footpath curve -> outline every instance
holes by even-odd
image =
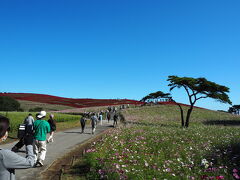
[[[105,121],[103,121],[103,125],[97,125],[97,127],[94,135],[91,134],[91,129],[89,125],[85,128],[85,133],[81,134],[80,126],[76,128],[70,129],[64,131],[58,132],[54,134],[54,142],[52,143],[47,144],[47,153],[46,158],[44,162],[44,166],[40,167],[25,169],[16,170],[16,180],[30,180],[37,179],[40,177],[40,173],[48,168],[54,161],[68,153],[75,148],[75,146],[82,144],[82,143],[95,137],[106,130],[110,128],[112,124],[109,124]],[[15,142],[7,144],[1,146],[1,148],[6,149],[10,149],[17,143]],[[23,147],[19,153],[17,153],[25,157],[25,147]]]

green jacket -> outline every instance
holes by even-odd
[[[34,138],[37,140],[42,141],[46,141],[47,133],[51,132],[50,131],[50,127],[49,123],[45,120],[36,120],[34,123]]]

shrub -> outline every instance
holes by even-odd
[[[28,112],[39,112],[43,110],[43,108],[41,107],[36,107],[28,110],[30,111]]]
[[[6,96],[2,96],[1,98],[0,96],[0,111],[18,111],[20,108],[20,103],[16,100],[10,97]]]

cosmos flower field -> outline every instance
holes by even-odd
[[[144,119],[138,121],[145,125],[134,124],[116,129],[112,130],[99,141],[93,143],[91,148],[88,149],[85,158],[86,162],[91,166],[90,171],[88,174],[88,179],[192,179],[240,179],[239,167],[240,163],[240,145],[239,147],[240,133],[238,125],[223,126],[225,125],[207,125],[203,123],[207,120],[212,121],[217,118],[220,122],[229,119],[237,122],[240,118],[225,114],[220,114],[216,112],[200,110],[195,111],[193,115],[193,119],[188,129],[182,129],[178,120],[170,119],[178,115],[176,107],[160,107],[158,108],[147,108],[140,110],[134,110],[124,113],[129,120],[142,118],[146,115],[145,121]],[[159,118],[151,118],[149,114],[156,117],[159,112]],[[164,113],[164,108],[168,108],[168,112]],[[166,116],[167,113],[170,115]]]
[[[239,143],[240,137],[240,131],[237,123],[229,125],[225,123],[226,120],[231,121],[238,122],[240,118],[226,114],[220,114],[216,112],[200,110],[195,111],[193,115],[193,119],[188,129],[182,129],[178,120],[172,119],[178,111],[173,107],[164,107],[170,111],[172,115],[168,115],[169,119],[164,118],[165,114],[159,114],[160,118],[150,118],[149,114],[156,117],[157,113],[166,111],[162,107],[155,109],[150,109],[134,110],[130,112],[125,112],[127,119],[136,121],[139,117],[143,118],[146,114],[145,120],[141,119],[138,124],[133,124],[115,129],[106,134],[101,140],[94,142],[85,155],[85,162],[91,167],[86,179],[192,179],[240,179],[240,147]],[[220,122],[224,122],[224,125],[206,125],[205,121],[214,121],[217,117]],[[204,115],[200,115],[204,112]]]
[[[94,144],[87,151],[86,159],[92,167],[89,176],[93,178],[124,179],[209,179],[238,179],[240,146],[237,144],[239,143],[240,131],[236,131],[236,129],[207,127],[193,127],[186,130],[174,127],[161,127],[135,126],[133,127],[117,129],[106,135],[104,139]]]

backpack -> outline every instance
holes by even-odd
[[[51,130],[54,131],[56,130],[56,124],[55,123],[51,125]]]
[[[18,132],[17,136],[20,140],[21,139],[25,136],[26,132],[25,129],[26,131],[26,125],[24,124],[20,124],[18,128]]]
[[[56,129],[56,121],[52,119],[53,120],[48,120],[48,122],[50,126],[51,131],[55,131]]]

